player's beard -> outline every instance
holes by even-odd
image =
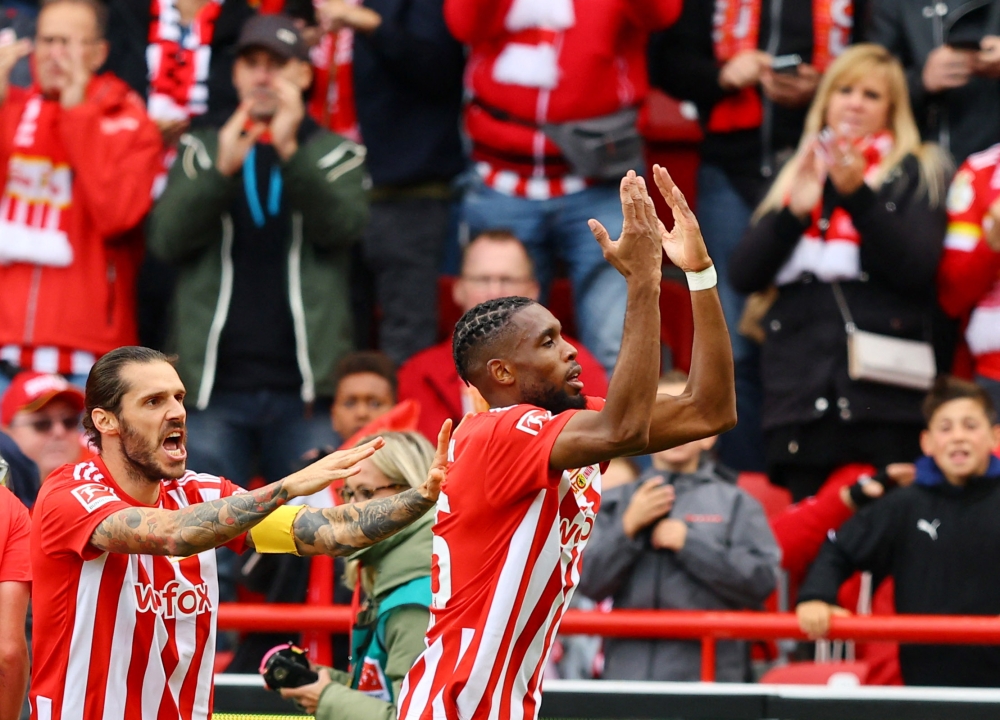
[[[543,408],[555,415],[567,410],[586,408],[586,398],[583,394],[571,395],[562,388],[557,386],[547,386],[540,384],[536,386],[523,387],[521,395],[521,402]]]
[[[177,478],[182,476],[186,469],[183,463],[177,471],[164,467],[156,458],[156,454],[163,441],[161,437],[158,442],[150,442],[123,418],[119,417],[121,434],[120,433],[121,452],[126,461],[127,470],[132,477],[138,480],[144,480],[151,483],[157,483],[166,478]],[[171,423],[166,432],[184,428],[184,423]]]

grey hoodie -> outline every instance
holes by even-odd
[[[680,475],[654,470],[645,473],[637,482],[605,491],[583,564],[579,591],[597,601],[612,596],[615,608],[728,610],[757,609],[775,588],[781,553],[758,501],[722,477],[711,462],[704,462],[694,474]],[[606,639],[604,679],[680,681],[697,681],[700,677],[700,644],[696,641],[655,641]],[[630,539],[623,532],[622,517],[639,485],[654,476],[661,476],[676,487],[676,501],[668,516],[685,522],[688,529],[684,547],[678,552],[652,549],[649,541],[653,523]],[[720,642],[717,646],[716,680],[738,682],[746,679],[747,663],[745,642]]]

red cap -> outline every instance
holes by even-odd
[[[55,399],[62,399],[71,404],[78,412],[83,412],[85,405],[85,396],[80,390],[58,375],[29,371],[24,371],[15,376],[0,403],[0,424],[8,427],[17,412],[36,412]]]

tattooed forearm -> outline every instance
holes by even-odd
[[[250,529],[288,500],[288,492],[283,488],[284,481],[279,481],[260,489],[190,506],[176,511],[147,508],[130,508],[111,515],[97,527],[91,539],[93,545],[105,551],[130,554],[167,555],[185,557],[222,545]]]
[[[300,555],[347,555],[385,539],[420,517],[435,504],[416,489],[411,489],[399,494],[363,503],[342,505],[334,508],[302,510],[296,518],[293,527],[297,549]]]

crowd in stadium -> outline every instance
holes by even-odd
[[[626,317],[627,279],[608,262],[589,220],[620,236],[626,171],[647,175],[654,160],[667,166],[689,197],[714,266],[733,356],[738,424],[721,435],[609,464],[574,607],[726,610],[795,609],[804,632],[822,640],[833,617],[846,612],[1000,616],[1000,424],[1000,2],[933,3],[909,0],[45,0],[0,0],[0,473],[6,473],[0,516],[0,720],[19,716],[28,663],[23,628],[32,577],[27,555],[15,547],[47,476],[98,453],[85,431],[85,387],[94,364],[117,347],[141,345],[170,354],[185,389],[187,467],[254,490],[380,433],[386,440],[365,472],[298,502],[317,508],[391,496],[419,487],[433,467],[441,423],[491,408],[456,363],[455,321],[481,303],[518,295],[550,307],[573,349],[585,395],[604,398],[618,359]],[[337,564],[337,602],[369,598],[358,623],[370,632],[364,662],[346,673],[346,647],[311,685],[282,692],[324,720],[393,717],[404,677],[422,650],[431,599],[431,518],[429,514],[402,532]],[[574,678],[698,680],[698,642],[563,638],[555,645],[546,674]],[[869,644],[855,648],[873,684],[1000,686],[1000,647]],[[218,549],[220,601],[304,602],[309,581],[309,559],[234,551]],[[661,394],[683,397],[698,369],[691,359],[691,307],[682,271],[666,262],[661,292]],[[755,680],[776,649],[733,641],[719,644],[715,676],[730,683]],[[232,671],[254,672],[266,650],[286,636],[219,637]]]

